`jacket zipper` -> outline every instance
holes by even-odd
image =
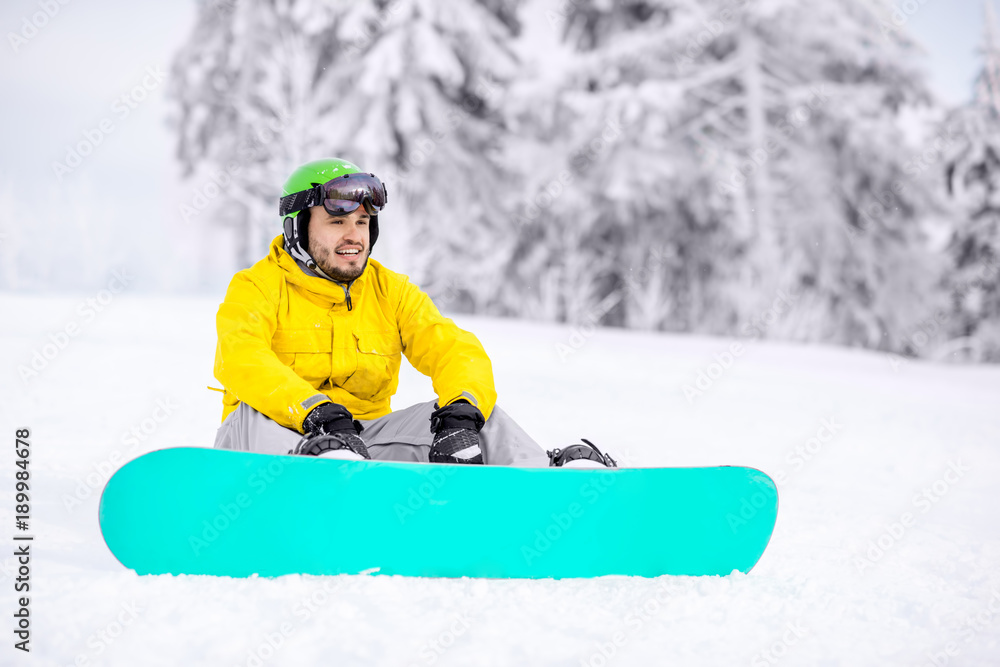
[[[350,292],[350,286],[353,282],[344,286],[342,283],[342,288],[344,289],[348,311],[352,311],[352,302]]]

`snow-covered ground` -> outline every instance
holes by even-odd
[[[868,352],[770,343],[586,329],[475,318],[458,318],[483,341],[494,362],[501,405],[547,448],[587,437],[617,453],[625,466],[750,464],[777,479],[782,501],[774,537],[758,566],[747,575],[542,581],[440,580],[378,576],[296,576],[245,580],[192,576],[138,576],[119,565],[101,540],[97,524],[97,498],[110,471],[143,452],[174,445],[210,445],[220,417],[220,395],[211,391],[216,300],[142,297],[107,293],[82,298],[0,294],[0,401],[5,449],[0,507],[9,545],[14,545],[14,431],[31,428],[31,656],[13,650],[16,561],[5,548],[0,575],[7,642],[0,663],[29,665],[590,665],[1000,665],[1000,523],[996,511],[1000,481],[1000,368],[919,364]],[[407,367],[394,406],[431,398],[429,381]],[[742,342],[742,355],[725,357],[733,342]]]

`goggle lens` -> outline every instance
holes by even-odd
[[[352,173],[329,181],[322,186],[324,196],[323,205],[326,211],[332,215],[343,215],[354,211],[362,204],[369,215],[378,215],[379,210],[386,205],[387,195],[385,187],[379,179],[372,174],[364,173]]]

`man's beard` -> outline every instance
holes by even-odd
[[[309,252],[321,270],[329,277],[337,282],[348,283],[359,277],[363,272],[367,264],[369,254],[368,250],[364,249],[358,254],[364,254],[364,260],[356,269],[346,270],[342,270],[334,267],[330,261],[330,256],[337,254],[329,251],[324,247],[317,247],[310,238],[309,243]]]

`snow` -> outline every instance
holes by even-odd
[[[7,375],[0,387],[4,437],[12,442],[15,428],[30,427],[32,460],[31,659],[31,665],[670,665],[987,665],[1000,660],[1000,528],[994,510],[1000,476],[1000,368],[917,363],[877,353],[759,341],[656,334],[466,317],[456,319],[480,337],[493,359],[501,405],[544,445],[553,448],[585,436],[615,452],[626,464],[647,466],[740,464],[758,467],[779,481],[781,504],[773,540],[754,571],[722,577],[601,578],[589,580],[437,580],[380,576],[229,578],[136,575],[123,569],[106,549],[97,526],[98,493],[111,469],[153,448],[211,444],[222,409],[212,376],[216,299],[153,297],[107,291],[73,298],[0,294],[0,359]],[[405,365],[395,407],[430,398],[430,382]],[[8,446],[3,468],[0,513],[6,526],[13,525],[13,454]],[[5,600],[12,600],[17,563],[8,549],[0,573]],[[36,352],[37,376],[21,379]],[[12,628],[13,602],[5,602],[8,634]]]

